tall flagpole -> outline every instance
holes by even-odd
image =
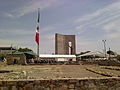
[[[38,13],[37,26],[38,36],[37,49],[37,56],[39,59],[39,49],[40,51],[39,45],[40,39],[39,41],[40,36],[39,38],[39,32],[40,26],[39,28],[40,22],[40,8],[38,8]]]

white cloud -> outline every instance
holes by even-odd
[[[99,27],[99,31],[101,28],[101,30],[105,30],[105,33],[107,29],[108,30],[106,34],[107,34],[107,36],[109,36],[112,34],[108,32],[109,30],[114,31],[114,30],[119,32],[120,30],[120,26],[119,28],[120,24],[120,1],[116,1],[118,2],[115,2],[98,10],[93,13],[85,15],[81,17],[76,20],[75,19],[75,23],[79,23],[80,24],[76,26],[75,29],[78,30],[82,30],[82,32],[86,32],[85,31],[90,29],[88,28],[96,28],[98,29]],[[110,35],[108,35],[109,33]]]
[[[0,33],[3,34],[7,34],[7,36],[9,32],[9,35],[26,35],[36,33],[34,31],[30,30],[17,29],[11,29],[7,30],[0,30]]]
[[[48,32],[56,28],[53,26],[48,26],[40,29],[42,30],[40,31],[44,32]]]
[[[106,37],[110,39],[119,39],[120,37],[120,20],[118,19],[119,20],[115,20],[104,25],[103,24],[103,29],[104,29],[106,33]]]
[[[94,50],[98,50],[99,45],[96,44],[96,41],[89,38],[85,39],[87,38],[77,38],[77,44],[76,42],[77,46],[77,50],[76,48],[77,52],[87,51],[90,50],[90,51]]]
[[[15,18],[13,17],[15,16],[10,13],[5,12],[4,14],[3,12],[3,16],[10,18]]]
[[[100,15],[101,10],[100,10],[96,12],[95,13],[86,15],[81,17],[74,22],[82,22],[87,21],[93,19],[98,16]]]
[[[30,41],[34,41],[34,36],[31,36],[31,34],[35,34],[36,33],[29,30],[25,30],[19,29],[20,30],[16,29],[10,29],[8,30],[0,30],[0,33],[2,38],[0,38],[0,43],[1,41],[0,45],[3,46],[14,44],[12,45],[19,45],[21,46],[24,45],[22,46],[27,45],[33,42]]]
[[[19,17],[18,18],[29,13],[31,13],[37,11],[37,10],[39,7],[41,11],[42,10],[48,8],[52,6],[56,6],[62,4],[63,2],[63,0],[34,0],[24,3],[24,6],[18,7],[14,10],[10,12],[12,13],[9,13],[8,17],[10,15],[15,17]]]
[[[54,35],[52,34],[45,34],[47,35],[42,35],[41,38],[43,38],[45,40],[49,41],[54,40]]]
[[[85,15],[76,20],[75,22],[80,22],[87,21],[95,19],[99,19],[100,18],[101,19],[105,18],[109,16],[119,15],[118,14],[120,13],[119,9],[120,11],[120,1],[113,3],[112,4],[100,9],[99,9],[93,13]],[[98,18],[98,17],[99,17],[99,18]]]
[[[88,41],[87,41],[82,41],[76,44],[79,46],[86,46],[89,45],[87,46],[92,45],[92,42]]]
[[[106,30],[113,30],[120,31],[120,20],[118,19],[119,20],[115,20],[104,25],[103,24],[103,29]]]
[[[0,46],[4,46],[9,45],[10,47],[11,44],[16,46],[17,45],[27,44],[29,42],[26,42],[23,40],[16,39],[12,40],[9,38],[7,39],[0,39],[0,43],[1,41]]]
[[[110,38],[114,39],[119,38],[120,38],[120,33],[112,33],[110,34],[111,33],[107,34],[107,37]]]
[[[40,37],[41,40],[40,40],[40,47],[41,49],[40,50],[41,52],[44,53],[44,54],[47,53],[48,54],[54,53],[54,47],[55,47],[54,44],[55,44],[55,38],[53,34],[46,34],[46,35],[43,35]],[[41,47],[42,47],[42,48]]]

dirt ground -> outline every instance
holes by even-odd
[[[11,71],[9,72],[0,72],[0,80],[4,80],[19,79],[46,79],[63,78],[95,78],[112,77],[119,77],[120,73],[120,67],[112,66],[105,66],[89,65],[28,65],[24,66],[20,65],[10,65],[6,66],[0,66],[0,71]]]

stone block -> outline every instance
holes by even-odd
[[[69,87],[69,89],[74,89],[75,87],[75,85],[74,84],[70,84]]]

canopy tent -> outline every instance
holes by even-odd
[[[105,56],[102,52],[96,51],[92,52],[91,52],[81,55],[77,56],[80,57],[89,56],[93,56],[104,57]]]

